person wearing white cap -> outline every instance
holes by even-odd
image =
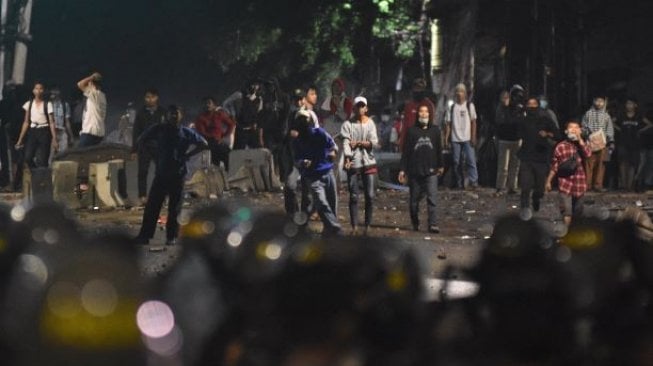
[[[474,104],[467,100],[467,91],[465,85],[461,83],[456,86],[455,91],[455,102],[451,107],[446,116],[445,121],[445,146],[451,144],[453,155],[454,170],[458,188],[464,188],[464,181],[466,177],[472,189],[478,187],[478,174],[474,147],[476,143],[476,123],[477,117]],[[463,175],[462,162],[462,153],[465,157],[466,175]]]
[[[364,234],[368,234],[372,219],[374,192],[374,177],[377,172],[377,167],[373,149],[378,146],[378,136],[374,121],[367,116],[368,108],[367,99],[361,96],[354,98],[353,118],[343,123],[340,133],[343,140],[344,160],[344,167],[348,174],[348,186],[350,195],[349,206],[351,227],[354,235],[358,233],[358,211],[359,181],[362,181],[365,199],[365,223]]]

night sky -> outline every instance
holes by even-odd
[[[186,1],[120,0],[103,1],[95,0],[59,0],[55,1],[35,1],[32,20],[33,43],[29,47],[26,81],[42,80],[49,84],[59,84],[69,96],[77,81],[94,70],[100,71],[105,77],[105,87],[112,115],[125,109],[127,101],[133,101],[140,105],[144,89],[150,87],[159,88],[163,104],[178,103],[188,108],[198,108],[201,97],[211,94],[224,95],[230,92],[220,87],[220,70],[210,62],[198,41],[202,22],[206,19],[201,7],[203,1],[197,1],[189,5]]]

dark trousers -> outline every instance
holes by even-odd
[[[31,128],[28,132],[27,141],[25,147],[25,164],[30,168],[47,167],[49,160],[51,146],[52,136],[49,128],[45,127],[46,128]]]
[[[166,227],[166,233],[167,239],[173,239],[177,237],[179,228],[177,217],[180,212],[182,203],[182,195],[184,184],[183,176],[162,176],[157,174],[150,189],[147,202],[144,213],[142,225],[139,235],[140,238],[151,239],[154,235],[158,219],[165,197],[168,196],[168,217]]]
[[[145,147],[140,149],[138,153],[138,187],[139,197],[145,197],[147,194],[147,180],[150,166],[151,162],[156,162],[156,153],[153,148]]]
[[[284,189],[283,191],[285,208],[287,215],[291,216],[299,211],[299,204],[297,194],[297,190],[300,183],[300,178],[299,171],[295,168],[284,178]]]
[[[209,147],[211,154],[211,161],[213,165],[219,166],[221,161],[225,165],[225,170],[229,171],[229,159],[230,149],[228,145],[219,142],[213,139],[208,140]]]
[[[358,204],[360,192],[359,183],[362,181],[365,203],[365,226],[370,226],[371,224],[373,213],[374,185],[374,174],[352,173],[348,173],[348,186],[350,195],[349,204],[350,222],[353,228],[358,226]]]
[[[260,147],[258,136],[258,130],[254,128],[248,129],[247,130],[237,127],[236,132],[234,145],[234,149],[256,148]]]
[[[529,161],[521,161],[519,175],[519,180],[521,192],[521,208],[529,208],[530,206],[531,194],[535,208],[539,207],[540,201],[544,195],[545,184],[549,169],[548,163],[535,162]]]
[[[424,177],[410,177],[409,182],[409,186],[410,198],[409,205],[411,222],[414,228],[419,228],[419,202],[426,196],[428,219],[429,226],[433,226],[437,225],[436,208],[436,198],[438,187],[438,175],[432,175]]]

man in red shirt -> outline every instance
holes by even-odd
[[[582,129],[579,121],[571,121],[567,123],[565,132],[566,139],[559,143],[554,150],[553,158],[549,174],[546,183],[545,188],[547,192],[551,191],[552,181],[554,177],[558,176],[558,182],[560,201],[560,207],[565,224],[569,226],[572,220],[572,216],[577,216],[583,213],[583,197],[588,188],[587,176],[584,167],[583,161],[589,158],[592,154],[591,150],[581,137]],[[576,161],[575,171],[569,172],[567,176],[563,176],[559,170],[560,165],[575,157]]]
[[[206,110],[198,116],[194,123],[195,129],[207,140],[211,154],[212,163],[218,166],[223,162],[226,170],[229,170],[229,154],[231,149],[228,137],[232,135],[235,129],[236,125],[229,115],[221,108],[218,107],[213,97],[208,97],[204,98]]]
[[[413,81],[412,92],[412,99],[405,103],[404,112],[404,118],[403,127],[401,131],[399,142],[400,147],[399,151],[403,151],[403,142],[410,127],[414,126],[417,120],[419,105],[426,104],[429,110],[429,115],[431,119],[430,123],[435,124],[434,115],[435,117],[435,105],[428,97],[426,90],[427,85],[425,80],[421,78],[418,78]]]

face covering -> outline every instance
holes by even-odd
[[[545,100],[541,100],[540,103],[540,108],[543,109],[547,109],[548,105],[548,102]]]
[[[418,121],[421,126],[424,126],[428,124],[429,123],[429,119],[427,118],[418,118]]]
[[[534,116],[536,114],[537,110],[537,108],[527,108],[526,111],[529,116]]]
[[[568,132],[567,134],[567,138],[571,141],[577,141],[578,138],[577,138],[576,134],[573,134]]]

